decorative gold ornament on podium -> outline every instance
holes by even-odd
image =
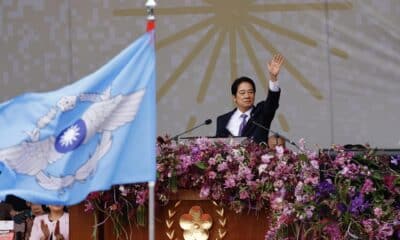
[[[215,201],[211,201],[214,206],[215,216],[215,224],[213,221],[211,214],[204,213],[203,209],[199,206],[195,205],[191,207],[188,213],[182,214],[179,218],[179,226],[183,231],[183,235],[179,237],[174,229],[176,227],[175,223],[178,216],[176,216],[177,211],[182,201],[177,201],[173,207],[168,210],[168,215],[165,221],[166,230],[165,234],[169,240],[208,240],[210,236],[210,232],[213,228],[216,236],[215,240],[222,240],[226,236],[227,232],[225,228],[227,220],[224,214],[224,208],[219,205]]]

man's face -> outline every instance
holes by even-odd
[[[247,82],[241,82],[243,83],[239,84],[238,89],[235,96],[233,97],[234,101],[235,102],[237,107],[241,112],[245,112],[251,108],[254,104],[255,93],[253,88],[251,84]]]

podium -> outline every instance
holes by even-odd
[[[184,190],[180,190],[176,195],[172,197],[170,203],[165,206],[158,206],[155,210],[155,239],[178,240],[185,240],[184,235],[188,236],[192,235],[198,237],[195,239],[230,240],[259,239],[263,239],[268,225],[268,213],[262,211],[257,213],[253,212],[245,212],[239,214],[210,200],[200,199],[198,195],[198,191]],[[85,213],[83,203],[70,207],[70,232],[71,240],[88,239],[92,239],[93,228],[95,223],[93,214]],[[131,237],[136,240],[148,240],[148,228],[134,225],[125,227],[126,235],[122,234],[118,239],[113,230],[113,226],[110,219],[97,228],[97,238],[94,240],[105,240],[130,239],[125,236]],[[98,214],[98,223],[106,220]]]

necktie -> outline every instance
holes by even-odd
[[[246,121],[247,115],[243,113],[243,114],[240,115],[240,116],[242,119],[242,121],[239,128],[239,136],[242,136],[242,132],[246,124]]]

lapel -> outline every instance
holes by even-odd
[[[230,131],[227,128],[228,122],[229,124],[230,119],[235,111],[236,111],[236,108],[234,109],[230,112],[229,112],[223,116],[222,121],[223,131],[224,131],[226,135],[231,135]]]

